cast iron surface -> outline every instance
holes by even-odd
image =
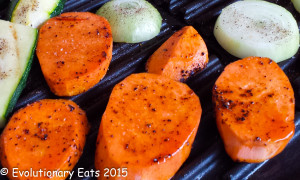
[[[284,71],[285,71],[293,85],[296,98],[296,114],[295,119],[296,131],[294,136],[284,151],[274,158],[259,164],[235,163],[229,158],[224,149],[222,141],[218,133],[216,126],[211,98],[212,86],[226,65],[238,59],[232,56],[222,49],[213,36],[213,27],[217,17],[223,8],[237,0],[152,0],[151,3],[157,7],[163,17],[163,23],[160,34],[152,40],[137,44],[130,44],[114,43],[113,58],[108,72],[104,79],[86,93],[66,99],[71,99],[81,106],[87,113],[88,118],[92,128],[87,138],[87,142],[82,156],[78,163],[74,169],[76,175],[77,168],[84,168],[85,170],[94,169],[94,160],[95,144],[99,125],[109,97],[112,89],[114,85],[133,73],[143,72],[146,60],[156,49],[176,31],[186,25],[193,25],[199,32],[204,39],[208,47],[210,61],[206,69],[190,78],[187,83],[197,94],[200,98],[203,112],[199,128],[190,156],[173,178],[175,180],[182,179],[186,180],[195,179],[261,179],[265,178],[278,179],[300,179],[300,77],[300,57],[299,52],[292,58],[279,64]],[[51,93],[43,77],[37,58],[35,58],[26,87],[21,96],[13,112],[29,103],[46,98],[59,98]],[[80,11],[87,11],[94,12],[109,0],[68,0],[63,12]],[[279,4],[286,8],[293,14],[300,25],[300,14],[296,12],[290,0],[273,0],[272,2]],[[9,1],[5,0],[5,2],[0,4],[0,18],[5,20],[5,15],[7,11],[7,5]],[[82,179],[89,180],[93,177],[81,178],[76,176],[72,178],[77,180]],[[0,175],[0,179],[8,179],[5,177]]]

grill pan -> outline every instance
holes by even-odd
[[[279,64],[289,78],[294,88],[296,99],[296,111],[295,120],[296,130],[294,136],[284,151],[274,158],[258,164],[238,163],[233,162],[226,153],[224,148],[223,143],[217,130],[212,103],[212,87],[216,80],[227,64],[239,59],[227,53],[217,42],[213,35],[213,29],[215,21],[223,8],[238,0],[149,0],[160,12],[163,18],[163,23],[160,34],[152,40],[145,42],[136,44],[114,43],[113,52],[113,58],[108,72],[104,79],[91,89],[85,93],[65,99],[69,99],[75,101],[83,109],[87,112],[88,119],[92,127],[88,136],[84,151],[82,156],[74,169],[74,174],[73,179],[78,180],[91,180],[96,178],[88,177],[80,178],[75,175],[78,168],[84,168],[84,170],[94,169],[94,159],[96,139],[102,115],[107,104],[111,91],[115,84],[119,82],[132,73],[144,72],[145,63],[150,55],[165,41],[176,31],[187,25],[191,25],[195,27],[206,42],[208,48],[210,61],[205,69],[201,72],[196,74],[186,82],[195,92],[200,98],[203,111],[199,128],[192,149],[190,156],[180,169],[172,179],[177,180],[204,179],[262,179],[266,178],[273,179],[300,179],[300,56],[299,51],[294,57]],[[61,98],[52,94],[43,77],[37,58],[35,56],[26,86],[15,107],[14,112],[27,104],[46,98]],[[96,12],[107,0],[68,0],[65,5],[64,12],[83,11]],[[276,3],[288,9],[294,16],[300,26],[300,15],[294,8],[290,0],[270,0],[270,2]],[[8,0],[0,6],[0,18],[5,20],[9,1]],[[0,180],[7,180],[6,176],[0,176]]]

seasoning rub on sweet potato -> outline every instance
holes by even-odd
[[[187,85],[156,74],[140,73],[142,74],[133,74],[115,86],[110,97],[106,110],[102,118],[97,141],[95,165],[96,169],[105,172],[103,168],[121,168],[126,167],[128,172],[127,179],[170,179],[180,167],[189,155],[199,124],[202,111],[199,99],[197,96]],[[98,179],[106,179],[103,172]],[[117,179],[122,178],[122,176],[109,177]]]
[[[208,62],[208,51],[206,45],[204,41],[198,32],[191,26],[186,26],[172,35],[149,59],[147,63],[146,68],[149,73],[153,73],[163,75],[175,80],[183,82],[189,77],[198,71],[204,69]]]
[[[108,69],[112,56],[112,38],[110,26],[106,19],[98,15],[86,12],[73,12],[62,14],[47,21],[40,29],[37,50],[37,55],[45,78],[53,93],[59,96],[71,96],[79,94],[88,90],[100,81],[105,75]]]
[[[29,171],[31,167],[33,171],[38,171],[41,169],[46,172],[49,171],[71,171],[79,159],[82,153],[84,147],[86,136],[88,132],[88,122],[84,111],[79,108],[80,107],[73,102],[68,100],[41,100],[29,105],[15,113],[10,120],[3,132],[0,139],[0,157],[2,166],[9,169],[8,177],[11,179],[25,180],[30,179],[50,179],[47,175],[42,174],[37,177],[27,177],[17,174],[18,177],[13,177],[12,168],[18,168],[18,171]],[[66,179],[68,175],[67,173],[65,177],[56,176],[50,178],[56,180]]]
[[[282,151],[294,134],[295,127],[294,123],[295,105],[294,93],[288,78],[276,63],[267,58],[249,57],[229,64],[216,82],[213,91],[213,97],[215,105],[217,125],[221,136],[224,142],[225,148],[230,157],[235,161],[255,163],[260,162],[273,157]]]

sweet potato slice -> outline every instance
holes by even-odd
[[[44,172],[59,170],[60,171],[71,171],[79,159],[82,153],[84,147],[86,136],[88,132],[88,124],[85,112],[78,107],[74,102],[67,100],[41,100],[29,105],[15,113],[10,120],[3,132],[0,139],[0,156],[2,166],[8,168],[8,177],[11,179],[25,180],[30,179],[49,179],[48,175],[44,176]],[[30,171],[31,167],[33,172],[42,169],[43,173],[39,174],[35,178],[32,174],[30,177],[23,176],[19,173],[15,174],[19,177],[13,177],[12,168],[18,168],[18,171]],[[60,177],[59,175],[50,177],[55,180],[66,179],[69,174],[65,174],[66,176]]]
[[[217,125],[221,136],[224,142],[225,148],[230,157],[235,161],[255,163],[260,162],[273,157],[282,151],[293,136],[295,128],[294,122],[295,106],[294,93],[288,78],[276,63],[267,58],[250,57],[235,62],[227,66],[216,82],[213,91],[213,98],[215,103],[216,117]]]
[[[175,80],[183,82],[189,77],[198,71],[206,67],[208,60],[208,53],[206,45],[204,41],[197,31],[191,26],[186,26],[172,35],[149,59],[147,63],[146,68],[149,73],[153,73],[163,75]]]
[[[199,124],[202,111],[199,99],[197,96],[187,85],[156,74],[140,73],[142,74],[133,74],[115,86],[102,119],[98,135],[95,164],[95,168],[103,172],[104,168],[122,168],[126,167],[128,172],[127,179],[170,179],[180,167],[189,155]],[[105,179],[104,172],[98,179]],[[123,177],[116,176],[111,178],[119,179]]]
[[[71,96],[79,94],[88,90],[100,81],[105,75],[108,69],[112,56],[112,38],[110,26],[107,20],[100,16],[86,12],[73,12],[62,14],[47,21],[40,29],[37,50],[37,55],[45,78],[53,93],[59,96]]]

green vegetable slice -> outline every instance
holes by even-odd
[[[36,28],[40,27],[44,22],[50,18],[60,14],[62,11],[66,0],[12,0],[10,4],[9,13],[9,18],[11,22],[12,22],[29,26]]]
[[[264,1],[240,1],[230,5],[223,9],[221,14],[218,18],[214,30],[214,35],[221,46],[231,54],[237,57],[242,58],[250,56],[257,56],[270,58],[277,62],[285,60],[293,56],[298,51],[299,45],[299,30],[296,21],[290,12],[278,5]]]
[[[36,44],[37,34],[37,29],[18,24],[14,24],[7,21],[0,20],[0,85],[0,128],[4,126],[6,118],[9,112],[11,112],[25,85],[31,66]]]
[[[111,26],[114,43],[115,42],[137,43],[151,39],[159,34],[162,22],[162,18],[159,12],[148,2],[144,0],[112,0],[103,5],[97,12],[97,14],[106,18],[109,22]]]

